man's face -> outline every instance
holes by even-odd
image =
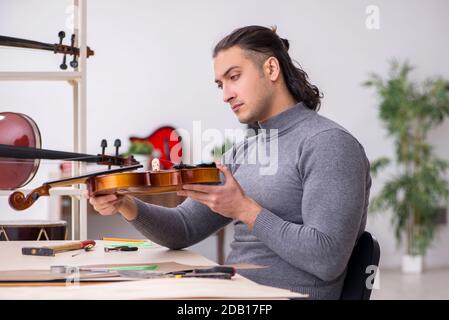
[[[271,104],[272,90],[271,82],[264,73],[260,66],[257,66],[255,61],[251,60],[248,55],[239,46],[235,46],[228,49],[220,51],[215,58],[214,63],[215,81],[219,88],[223,90],[223,98],[224,102],[228,103],[240,122],[243,123],[250,123],[264,120],[264,115],[267,114]]]

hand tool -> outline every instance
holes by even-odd
[[[25,255],[49,256],[53,256],[57,253],[74,250],[82,249],[89,245],[95,246],[95,240],[84,240],[86,241],[81,241],[68,243],[64,244],[51,246],[35,247],[22,247],[22,254]]]
[[[167,273],[160,272],[140,270],[118,270],[118,274],[124,277],[144,279],[161,278],[210,278],[227,279],[231,279],[235,274],[235,268],[226,266],[217,266],[209,268],[184,270],[173,272],[165,272]]]
[[[138,249],[138,247],[130,246],[117,246],[115,247],[105,247],[104,250],[105,252],[116,251],[137,251]]]

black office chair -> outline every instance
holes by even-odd
[[[350,258],[340,300],[370,300],[371,288],[366,283],[368,277],[372,276],[372,271],[366,269],[369,266],[378,266],[380,257],[380,247],[376,239],[368,232],[364,231],[358,240],[354,248]]]

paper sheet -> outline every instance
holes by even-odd
[[[103,264],[78,266],[81,268],[111,268],[113,272],[118,269],[127,270],[152,270],[163,273],[168,272],[173,272],[192,269],[210,268],[212,266],[204,266],[180,264],[175,262],[158,262],[160,263],[130,264]],[[0,284],[4,282],[38,282],[63,281],[67,280],[67,275],[65,274],[51,272],[50,270],[10,270],[8,271],[0,271]],[[97,278],[107,278],[100,281],[116,281],[131,280],[117,277],[117,274],[99,274],[95,272],[91,272],[79,271],[80,281],[88,281],[95,278],[97,282],[101,280]],[[263,267],[251,264],[238,264],[233,265],[237,270],[242,269],[260,268]]]
[[[213,266],[188,265],[172,262],[159,262],[157,263],[132,264],[108,264],[86,265],[80,267],[93,268],[104,268],[125,267],[129,267],[136,266],[134,267],[142,266],[140,267],[147,266],[157,266],[157,272],[173,272],[192,269],[198,269],[209,268]],[[263,268],[265,267],[253,264],[234,264],[228,266],[232,266],[238,270],[241,269],[246,269]]]

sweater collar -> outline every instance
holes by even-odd
[[[263,129],[278,129],[280,133],[289,129],[295,126],[311,114],[315,112],[307,107],[302,101],[292,107],[274,116],[263,122],[258,122],[259,126]]]

